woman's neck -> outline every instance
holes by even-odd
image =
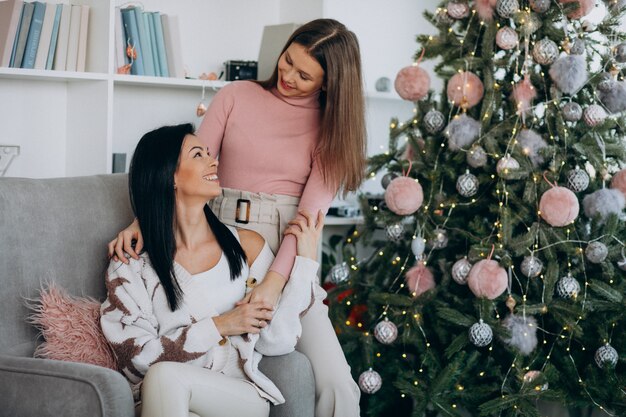
[[[204,212],[204,205],[199,205],[189,206],[181,203],[177,203],[176,208],[175,231],[175,236],[177,249],[184,249],[192,251],[202,245],[215,240],[215,236],[212,231],[209,225]]]

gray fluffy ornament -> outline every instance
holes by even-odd
[[[589,243],[585,250],[585,255],[588,260],[593,263],[597,264],[601,263],[605,260],[608,255],[608,249],[604,243],[598,241],[594,241]]]
[[[435,110],[431,110],[426,113],[423,119],[423,124],[426,131],[432,134],[437,133],[442,130],[445,125],[445,118],[443,114],[439,111]]]
[[[541,150],[547,147],[547,143],[545,141],[537,132],[531,129],[523,129],[518,136],[518,142],[521,147],[524,154],[528,156],[535,168],[539,166],[545,162],[544,157],[540,153]]]
[[[561,92],[572,95],[582,88],[587,82],[588,78],[587,65],[584,57],[580,55],[570,55],[572,54],[560,57],[552,64],[549,72],[552,79]]]
[[[619,63],[626,63],[626,41],[625,43],[621,43],[616,46],[615,47],[613,51],[615,60]]]
[[[535,61],[541,65],[550,65],[558,58],[559,54],[559,48],[555,42],[546,37],[537,42],[533,48],[532,54]]]
[[[462,115],[455,118],[450,122],[446,128],[445,133],[448,138],[448,143],[451,150],[457,150],[468,147],[480,136],[481,123],[463,113]]]
[[[586,124],[591,127],[594,127],[604,122],[608,116],[608,115],[604,108],[597,104],[593,104],[587,107],[586,107],[583,113],[583,119]]]
[[[569,102],[563,106],[562,110],[563,116],[566,121],[574,122],[579,121],[582,117],[583,112],[582,108],[578,103],[574,102]]]
[[[588,188],[590,180],[588,175],[586,171],[582,170],[579,166],[576,166],[575,169],[569,171],[567,175],[567,186],[574,192],[580,192],[584,191]]]
[[[545,13],[550,7],[551,0],[530,0],[530,5],[533,11],[537,13]]]
[[[603,368],[601,369],[613,368],[616,366],[619,356],[616,350],[608,343],[604,344],[606,345],[600,347],[596,352],[594,356],[595,361],[598,367]]]
[[[471,343],[478,347],[484,347],[488,345],[492,342],[493,336],[493,332],[490,326],[481,319],[478,323],[474,323],[469,330],[469,339]]]
[[[582,202],[585,214],[589,219],[599,215],[603,222],[609,215],[614,214],[619,215],[626,205],[625,197],[618,189],[608,189],[600,189],[584,197]]]
[[[569,53],[573,55],[582,55],[585,53],[586,49],[586,44],[584,40],[579,38],[576,38],[571,44]]]
[[[624,83],[613,79],[611,75],[605,72],[597,86],[597,95],[601,103],[612,113],[618,113],[626,110],[626,87]]]
[[[503,321],[503,326],[509,331],[509,336],[503,337],[503,341],[507,344],[517,349],[522,355],[526,356],[532,353],[535,349],[537,345],[537,323],[533,316],[518,316],[510,313]]]
[[[471,167],[476,168],[482,167],[486,164],[488,160],[488,156],[484,148],[480,144],[472,147],[466,155],[466,161]]]

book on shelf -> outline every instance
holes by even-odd
[[[77,57],[76,70],[80,72],[84,72],[86,64],[87,42],[89,22],[89,18],[90,6],[86,5],[81,5],[80,23],[80,27],[79,34],[77,41]]]
[[[54,52],[54,60],[52,65],[52,69],[60,71],[66,71],[66,66],[68,49],[68,45],[71,17],[71,5],[67,4],[63,4],[61,7],[61,15],[59,24],[56,48]]]
[[[22,0],[6,0],[0,2],[0,67],[8,67],[10,64],[13,48],[18,30],[22,10],[23,2]]]
[[[161,14],[158,12],[154,12],[150,15],[153,19],[155,29],[156,41],[156,47],[158,59],[161,76],[166,77],[170,77],[169,70],[167,60],[167,53],[165,45],[164,36],[161,18]]]
[[[44,17],[45,16],[46,4],[42,2],[36,1],[34,3],[34,8],[32,18],[28,32],[21,68],[31,69],[34,68],[37,51],[41,34]]]
[[[76,71],[77,67],[78,51],[78,40],[80,32],[81,12],[81,5],[71,5],[71,12],[70,25],[68,39],[68,45],[66,65],[65,71]]]
[[[46,6],[38,45],[34,65],[34,69],[45,69],[51,41],[52,37],[52,32],[56,11],[56,5],[52,4],[45,5]]]
[[[180,36],[178,17],[164,14],[160,16],[163,30],[165,47],[167,56],[167,63],[170,77],[181,78],[185,78],[185,71],[182,56]]]
[[[140,8],[136,8],[136,12],[137,24],[139,39],[143,53],[144,75],[151,76],[156,76],[149,33],[149,29],[147,23],[147,17],[144,13]]]
[[[144,19],[147,25],[152,53],[152,59],[154,66],[155,72],[155,76],[163,76],[161,72],[156,44],[156,35],[154,23],[151,12],[143,12]]]
[[[30,2],[25,2],[23,5],[19,27],[15,42],[14,51],[12,55],[10,67],[21,68],[29,30],[34,10],[34,4]]]
[[[126,54],[126,41],[122,19],[121,7],[115,7],[115,70],[130,63],[130,59]]]
[[[137,25],[136,10],[132,8],[121,8],[122,20],[126,41],[130,47],[134,49],[136,56],[131,67],[131,74],[136,75],[145,75],[143,60],[143,52],[139,38],[139,33]]]
[[[63,9],[63,4],[57,4],[56,7],[55,14],[51,36],[50,44],[46,61],[45,69],[48,70],[52,69],[56,49],[58,40],[59,29],[60,25],[60,21]]]

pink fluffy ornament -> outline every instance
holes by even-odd
[[[554,187],[547,191],[541,196],[539,207],[541,217],[549,224],[554,227],[562,227],[570,224],[579,216],[580,205],[576,196],[572,191],[565,187],[553,186]]]
[[[579,8],[569,13],[568,16],[571,19],[579,19],[585,16],[591,12],[595,6],[595,0],[559,0],[559,3],[563,4],[572,3],[579,3]]]
[[[532,84],[529,77],[525,76],[523,80],[515,85],[513,89],[512,96],[513,99],[516,104],[517,114],[524,118],[527,113],[531,110],[532,101],[537,97],[537,92],[535,88]]]
[[[475,7],[476,11],[481,19],[482,20],[488,22],[492,22],[497,0],[476,0],[474,7]]]
[[[508,282],[508,276],[504,268],[502,268],[496,260],[485,259],[476,263],[469,272],[467,283],[473,294],[478,297],[483,297],[492,300],[498,297],[506,290]]]
[[[412,101],[416,101],[425,97],[428,93],[430,86],[430,77],[427,71],[417,65],[412,65],[404,68],[399,71],[396,77],[394,85],[395,89],[402,99]]]
[[[401,215],[410,215],[417,211],[421,206],[423,201],[423,191],[421,185],[412,178],[407,176],[403,176],[394,179],[390,182],[385,191],[385,201],[389,209],[396,214]]]
[[[626,169],[622,169],[622,170],[616,173],[613,177],[611,183],[611,188],[616,189],[622,192],[626,198]]]
[[[417,265],[408,270],[405,275],[405,281],[407,286],[413,297],[417,297],[421,295],[425,292],[434,288],[435,288],[435,284],[434,277],[430,269],[425,266],[423,262],[419,261]]]
[[[450,102],[465,109],[471,108],[477,104],[482,100],[484,92],[484,87],[480,78],[473,73],[466,71],[457,73],[449,79],[447,87],[447,95]]]

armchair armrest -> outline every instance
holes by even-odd
[[[134,417],[134,404],[129,384],[121,374],[110,369],[88,364],[0,355],[0,405],[3,415],[26,417],[82,416],[87,417]]]

